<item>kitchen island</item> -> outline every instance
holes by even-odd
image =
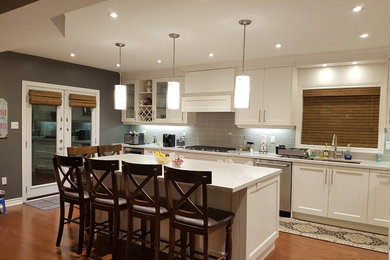
[[[236,164],[231,164],[198,160],[186,159],[180,168],[187,170],[200,170],[212,172],[212,184],[208,185],[208,199],[209,207],[232,211],[235,215],[232,231],[233,247],[233,255],[232,259],[237,260],[249,259],[248,260],[265,258],[274,248],[276,240],[279,234],[279,179],[280,170],[275,169]],[[136,163],[147,164],[156,164],[156,159],[151,155],[123,154],[98,158],[104,160],[117,160]],[[210,234],[209,252],[221,253],[224,249],[225,233],[224,229],[222,229]],[[161,235],[164,239],[168,239],[168,221],[162,222]],[[162,182],[160,195],[165,196]],[[202,238],[198,238],[198,246]],[[120,219],[126,219],[124,216]]]

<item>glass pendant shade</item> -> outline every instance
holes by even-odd
[[[176,110],[180,109],[180,84],[179,82],[171,81],[169,83],[168,81],[167,100],[167,108],[171,110]]]
[[[126,110],[127,96],[127,89],[126,85],[115,85],[114,92],[114,109],[117,110]]]
[[[244,75],[239,75],[241,76],[236,76],[235,90],[234,95],[234,107],[237,108],[249,108],[250,88],[250,76]]]

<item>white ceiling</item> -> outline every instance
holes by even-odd
[[[115,71],[119,51],[114,42],[122,42],[126,44],[122,51],[122,71],[134,71],[171,68],[172,64],[172,40],[167,35],[173,31],[182,34],[177,41],[177,67],[237,60],[242,59],[242,45],[243,27],[237,23],[241,19],[251,19],[252,23],[247,29],[247,59],[316,53],[377,48],[390,46],[390,0],[195,0],[109,0],[101,2],[97,0],[82,1],[74,0],[41,0],[35,3],[0,16],[0,30],[1,34],[0,51],[8,50]],[[62,13],[66,16],[65,38],[58,32],[49,18]],[[353,13],[352,8],[361,3],[364,7],[360,13]],[[112,10],[120,16],[113,20],[108,14]],[[363,40],[358,36],[363,33],[368,33],[369,37]],[[280,49],[274,48],[276,43],[280,43],[284,46]],[[207,57],[209,52],[216,53],[214,58]],[[75,59],[69,56],[70,51],[76,53]],[[31,7],[45,5],[40,9]],[[157,59],[161,59],[163,63],[157,64]]]

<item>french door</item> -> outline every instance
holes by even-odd
[[[58,192],[52,161],[53,154],[63,155],[67,155],[66,147],[73,146],[83,146],[98,145],[98,139],[99,131],[98,127],[99,115],[99,91],[87,89],[24,81],[23,84],[23,93],[26,97],[23,112],[25,112],[23,128],[25,143],[23,183],[23,198],[28,199]],[[30,91],[43,91],[53,93],[61,100],[60,105],[46,104],[38,104],[31,102]],[[96,96],[96,107],[90,107],[74,106],[70,101],[71,95]]]

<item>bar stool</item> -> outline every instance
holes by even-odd
[[[149,243],[154,251],[154,259],[157,260],[159,256],[160,248],[160,221],[164,219],[168,218],[168,210],[160,205],[159,190],[159,185],[157,177],[162,175],[162,165],[158,164],[151,165],[128,163],[122,161],[122,172],[125,177],[125,184],[128,209],[128,256],[131,256],[132,252],[132,244],[133,240],[137,241],[141,241],[144,251],[145,243]],[[141,230],[133,231],[133,218],[135,217],[141,219]],[[146,241],[146,221],[150,221],[150,241]],[[153,196],[144,189],[148,183],[152,183],[153,189]],[[139,182],[136,179],[136,177],[146,177]],[[134,191],[130,191],[131,186],[134,186]],[[135,235],[141,231],[141,235],[137,236]]]
[[[3,211],[2,210],[3,214],[6,214],[7,213],[5,201],[4,194],[5,196],[5,192],[4,190],[0,190],[0,204],[2,205]]]
[[[195,234],[202,235],[204,239],[203,248],[203,259],[208,259],[208,239],[209,233],[221,227],[225,227],[226,235],[225,253],[217,259],[224,258],[230,260],[232,253],[231,225],[234,217],[233,213],[212,208],[208,208],[207,203],[207,184],[211,184],[211,171],[197,171],[181,170],[164,166],[164,173],[167,201],[168,199],[169,219],[170,223],[169,230],[169,259],[174,259],[175,249],[175,229],[179,229],[182,233],[181,238],[182,242],[180,255],[184,259],[186,255],[184,250],[187,248],[186,241],[187,232],[191,241],[189,242],[190,252],[190,258],[194,260],[195,248]],[[201,205],[196,205],[189,196],[195,193],[199,188],[202,194]],[[172,190],[171,186],[173,186],[175,192],[179,193],[179,201],[174,201],[172,195]],[[182,186],[183,184],[192,185],[186,193]]]
[[[115,155],[119,155],[122,150],[122,145],[120,144],[116,144],[118,145],[100,145],[98,148],[98,155],[99,157],[104,156]]]
[[[109,234],[112,241],[112,259],[118,259],[118,245],[119,241],[122,237],[119,236],[120,212],[127,209],[126,199],[119,196],[117,177],[115,171],[119,170],[119,160],[95,160],[86,158],[86,162],[85,167],[87,172],[90,174],[91,178],[87,178],[91,207],[90,222],[91,226],[89,240],[86,254],[88,258],[90,255],[93,243],[95,230],[101,233]],[[109,230],[107,233],[106,229],[100,227],[100,223],[96,225],[95,214],[96,209],[108,212],[110,225],[109,226]],[[107,187],[107,181],[111,181],[111,188]]]
[[[80,157],[70,157],[54,155],[53,162],[54,169],[60,197],[60,217],[59,230],[58,232],[56,246],[60,246],[63,232],[64,224],[75,223],[79,224],[78,254],[81,254],[83,246],[84,232],[85,230],[89,230],[90,206],[88,193],[83,188],[81,173],[80,168],[83,164],[83,159]],[[79,205],[79,217],[72,219],[72,217],[65,218],[65,201],[72,205],[74,204]]]

